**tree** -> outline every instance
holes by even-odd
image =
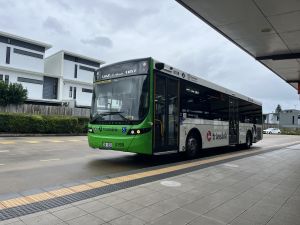
[[[0,105],[5,106],[9,104],[22,104],[27,98],[27,89],[24,89],[22,85],[17,83],[15,83],[7,84],[2,81],[0,81]]]
[[[281,104],[278,104],[275,110],[275,113],[280,113],[282,110],[281,106],[279,105]]]

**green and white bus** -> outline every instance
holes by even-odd
[[[114,150],[152,155],[185,152],[188,157],[194,157],[203,149],[234,145],[240,145],[250,149],[252,143],[262,140],[262,106],[260,102],[187,73],[161,62],[157,61],[152,58],[125,61],[105,66],[95,72],[91,112],[91,118],[88,131],[88,139],[90,147],[105,150]]]

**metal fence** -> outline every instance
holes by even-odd
[[[0,112],[19,113],[31,114],[36,115],[61,115],[72,116],[85,117],[89,117],[90,113],[90,109],[80,108],[71,108],[63,106],[57,106],[41,105],[27,104],[24,104],[20,105],[9,105],[4,107],[0,106]]]

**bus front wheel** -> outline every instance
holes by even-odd
[[[200,144],[199,140],[195,134],[192,133],[188,135],[186,142],[186,154],[187,158],[194,158],[199,154]]]

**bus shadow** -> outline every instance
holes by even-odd
[[[126,155],[122,156],[107,158],[96,159],[90,162],[89,163],[88,167],[95,169],[112,168],[113,172],[117,172],[128,171],[135,169],[139,169],[156,166],[165,165],[173,163],[178,163],[182,162],[189,161],[183,154],[173,154],[154,156],[135,154]],[[195,159],[203,159],[224,154],[228,154],[238,152],[257,150],[261,147],[253,147],[249,150],[242,149],[237,147],[230,146],[226,147],[213,148],[202,150],[201,155]]]

